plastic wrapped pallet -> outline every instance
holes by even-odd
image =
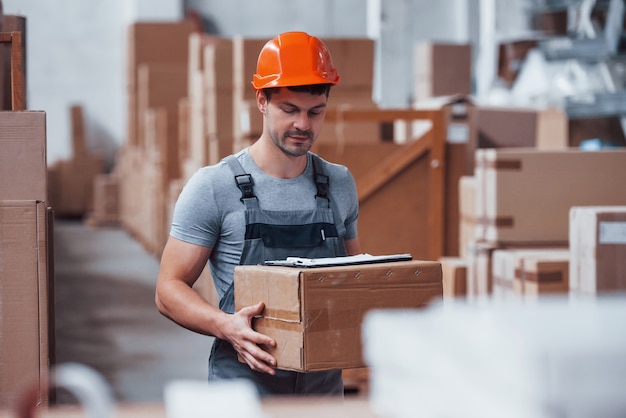
[[[497,303],[493,300],[476,303],[439,304],[422,311],[406,310],[401,311],[379,310],[370,312],[363,322],[364,357],[370,368],[370,401],[375,412],[385,418],[399,418],[420,416],[537,418],[548,417],[622,417],[626,415],[626,334],[623,329],[626,318],[626,297],[585,298],[549,297],[532,304],[520,303]]]

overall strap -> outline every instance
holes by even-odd
[[[254,207],[258,207],[258,201],[254,193],[253,188],[254,182],[252,176],[245,171],[237,159],[234,155],[229,155],[222,160],[227,163],[234,174],[234,178],[237,186],[241,191],[242,195],[241,200],[246,207],[252,206]]]
[[[311,153],[313,165],[314,179],[317,189],[317,193],[316,198],[318,202],[318,206],[320,207],[324,204],[332,209],[335,225],[338,225],[341,221],[340,213],[336,202],[332,197],[329,188],[330,180],[324,169],[322,160],[318,155]]]
[[[323,203],[327,207],[329,207],[331,200],[329,196],[329,176],[325,172],[321,159],[315,154],[311,154],[312,158],[313,174],[314,181],[317,189],[316,200],[321,207]],[[323,202],[323,199],[327,201]]]

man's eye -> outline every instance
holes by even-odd
[[[298,110],[291,108],[284,108],[283,111],[288,114],[291,114],[296,112]]]

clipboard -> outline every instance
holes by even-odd
[[[263,265],[274,266],[280,266],[306,268],[341,266],[349,265],[378,263],[402,261],[408,261],[412,260],[412,256],[408,253],[402,254],[380,255],[372,255],[364,253],[359,255],[337,257],[319,258],[288,257],[283,260],[269,260],[264,262]]]

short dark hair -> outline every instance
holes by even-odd
[[[290,90],[296,92],[300,92],[307,93],[315,95],[320,95],[324,94],[327,98],[330,92],[331,84],[312,84],[314,85],[291,86],[285,87]],[[282,87],[263,88],[267,101],[269,102],[272,95],[276,92]]]

